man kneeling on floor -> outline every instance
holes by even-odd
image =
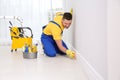
[[[55,17],[53,21],[50,21],[47,25],[43,27],[43,32],[41,36],[41,41],[43,46],[44,52],[47,56],[51,57],[55,57],[57,53],[62,55],[66,55],[67,53],[67,56],[73,59],[74,57],[75,59],[75,52],[71,50],[69,50],[67,46],[62,39],[62,34],[64,29],[67,28],[65,29],[69,28],[72,22],[72,14],[68,12],[63,13],[59,12],[58,12]]]

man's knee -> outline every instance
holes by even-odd
[[[51,57],[55,57],[56,55],[56,53],[45,53],[47,56]]]

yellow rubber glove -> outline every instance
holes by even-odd
[[[33,53],[37,53],[37,46],[36,45],[32,45],[32,51]]]
[[[73,8],[71,8],[70,11],[71,14],[73,14]]]
[[[70,50],[66,50],[66,53],[71,59],[76,58],[75,53],[74,51]]]

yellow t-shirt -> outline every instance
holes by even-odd
[[[45,29],[43,31],[44,34],[46,34],[46,35],[52,35],[54,40],[61,40],[62,36],[61,34],[64,29],[64,26],[62,25],[62,17],[63,17],[63,13],[60,13],[60,12],[56,14],[55,18],[54,19],[53,21],[54,21],[61,26],[60,27],[57,25],[51,22],[50,23],[49,22]],[[61,27],[61,28],[60,28]],[[61,30],[62,29],[62,30]]]

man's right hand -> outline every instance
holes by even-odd
[[[72,59],[76,58],[75,52],[71,50],[66,50],[66,54]]]

